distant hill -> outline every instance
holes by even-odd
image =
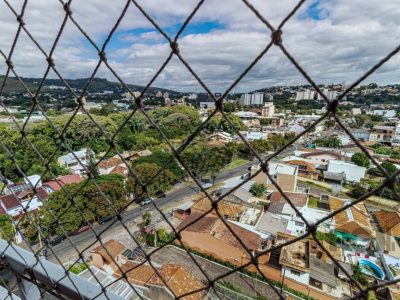
[[[100,92],[106,90],[121,90],[121,92],[123,88],[120,83],[108,81],[107,79],[100,78],[94,77],[89,87],[89,92]],[[27,92],[26,91],[22,84],[14,77],[9,77],[6,83],[4,93],[14,92],[21,93]],[[87,82],[89,78],[82,78],[80,79],[67,79],[65,80],[71,88],[79,89],[79,90],[83,89]],[[21,77],[22,80],[29,89],[33,91],[37,88],[41,80],[40,78],[31,78]],[[65,87],[64,83],[59,79],[46,79],[44,85],[43,90],[47,90],[49,86],[54,86]],[[173,95],[178,95],[182,93],[167,89],[152,87],[148,88],[148,93],[152,94],[158,91],[171,93],[169,94]],[[142,91],[144,88],[144,86],[128,84],[129,88],[135,91]],[[2,82],[5,76],[0,75],[0,82]]]

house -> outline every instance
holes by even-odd
[[[335,230],[334,232],[337,238],[349,243],[366,247],[368,247],[373,237],[373,230],[371,224],[369,220],[369,215],[367,210],[363,204],[356,204],[345,210],[340,212],[334,216]],[[351,204],[351,200],[345,200],[329,196],[329,201],[330,211],[332,212],[336,211],[340,209],[345,205]]]
[[[83,178],[80,174],[68,174],[70,175],[60,176],[55,179],[52,179],[47,182],[43,183],[43,185],[49,193],[61,190],[63,186],[67,185],[68,184],[75,184],[79,183],[84,180],[84,176]]]
[[[288,219],[284,218],[283,217],[269,212],[265,212],[260,218],[255,227],[260,232],[274,236],[277,236],[278,232],[285,232],[288,225]]]
[[[268,163],[268,171],[269,175],[273,178],[284,192],[288,191],[289,192],[296,192],[297,183],[298,167],[296,166],[286,164],[282,163]],[[252,179],[254,182],[266,184],[268,190],[273,191],[277,191],[276,187],[264,172],[260,172],[256,175],[255,174],[260,170],[260,166],[256,165],[251,167],[251,176],[255,175]]]
[[[158,268],[153,267],[148,264],[139,264],[128,261],[120,266],[120,267],[114,274],[115,277],[120,278],[122,277],[122,273],[126,274],[126,279],[140,290],[147,299],[174,299],[180,296],[205,287],[205,285],[199,280],[186,268],[180,265],[168,263],[162,265]],[[206,291],[200,291],[182,298],[187,300],[204,299],[206,295]],[[165,286],[164,282],[168,284],[169,289]],[[155,268],[159,274],[156,273]],[[158,276],[161,275],[162,279]]]
[[[279,258],[279,264],[282,265],[282,277],[286,277],[301,283],[308,285],[310,280],[309,271],[310,273],[309,264],[309,241],[305,240],[300,240],[282,247],[281,252]],[[280,244],[293,239],[295,237],[285,234],[279,234],[277,237],[276,244]]]
[[[124,177],[128,177],[129,171],[124,161],[117,155],[116,156],[103,160],[98,163],[98,170],[100,175],[116,174],[123,175]]]
[[[279,259],[279,263],[282,267],[281,273],[284,280],[290,279],[306,286],[310,286],[319,290],[326,294],[334,296],[336,298],[342,298],[345,290],[342,285],[340,280],[336,277],[337,271],[334,264],[332,264],[320,259],[311,253],[310,249],[311,241],[305,240],[299,240],[283,247],[282,247]],[[280,244],[293,239],[294,237],[280,232],[276,240],[276,244]]]
[[[250,259],[246,249],[242,246],[242,242],[252,252],[263,251],[265,244],[260,234],[255,233],[235,224],[229,222],[229,227],[218,217],[212,214],[208,214],[200,218],[204,213],[200,211],[192,210],[191,215],[184,220],[177,228],[178,231],[190,224],[187,228],[181,232],[182,241],[185,246],[206,254],[211,255],[216,258],[224,261],[228,261],[236,265],[240,265]],[[260,256],[259,260],[266,263],[269,259],[269,254]],[[229,228],[239,237],[239,239],[236,238],[229,229]],[[198,220],[192,224],[191,224],[194,220]]]
[[[369,141],[374,142],[391,143],[392,141],[395,137],[395,127],[393,126],[388,126],[376,125],[372,128]]]
[[[148,281],[145,285],[151,290],[148,294],[150,299],[175,299],[190,292],[193,292],[200,289],[205,288],[205,284],[204,284],[192,274],[189,270],[182,266],[174,264],[168,263],[162,265],[158,270],[159,275],[155,273]],[[206,289],[186,296],[181,298],[187,300],[201,300],[205,298],[206,294]],[[164,281],[168,284],[169,289],[165,286]]]
[[[138,261],[129,260],[129,254],[126,254],[128,249],[121,243],[114,239],[112,239],[98,246],[91,250],[91,268],[102,270],[105,272],[104,276],[112,276],[117,278],[121,278],[125,274],[124,278],[132,284],[135,289],[147,299],[173,299],[185,294],[205,287],[205,285],[192,274],[189,270],[182,266],[174,264],[164,264],[159,267],[153,267],[148,264]],[[206,295],[206,291],[201,291],[182,298],[190,300],[203,299]],[[165,286],[164,281],[168,284],[169,289]]]
[[[293,165],[298,167],[298,175],[302,177],[313,179],[318,179],[320,173],[317,169],[314,164],[304,159],[296,158],[292,158],[289,160],[284,160],[286,164]]]
[[[232,135],[228,133],[223,131],[219,131],[219,132],[214,133],[209,136],[208,139],[211,140],[216,141],[220,141],[225,143],[230,142],[232,142],[234,139]]]
[[[330,160],[328,163],[327,169],[327,173],[325,174],[324,172],[324,178],[326,175],[328,180],[332,175],[337,174],[344,174],[345,178],[346,181],[353,182],[358,182],[365,177],[365,174],[367,169],[364,167],[359,166],[352,163],[350,163],[338,160]],[[343,175],[337,175],[339,176],[343,177]],[[330,177],[327,176],[329,175]]]
[[[126,259],[122,257],[122,253],[127,249],[122,243],[114,239],[112,239],[96,247],[90,251],[92,259],[92,265],[107,272],[107,273],[112,274],[116,271],[115,267],[115,263],[120,264],[126,263]]]
[[[309,280],[309,284],[314,287],[321,290],[326,293],[331,294],[336,288],[338,284],[335,274],[336,273],[334,265],[323,261],[313,256],[310,256],[309,265],[310,271]]]
[[[81,150],[70,153],[69,153],[58,158],[58,164],[70,170],[71,173],[76,174],[83,174],[85,173],[85,169],[89,164],[92,159],[94,162],[94,152],[89,148],[82,148]]]
[[[379,226],[381,231],[384,233],[394,237],[400,238],[400,215],[398,212],[392,211],[385,211],[381,210],[376,212],[375,211],[374,216]]]
[[[380,232],[376,232],[374,243],[376,249],[383,254],[388,255],[399,260],[400,260],[400,247],[398,243],[394,237],[390,235]]]
[[[11,216],[12,218],[17,219],[21,217],[25,212],[29,212],[34,211],[38,209],[43,205],[43,201],[47,200],[49,195],[48,191],[43,187],[38,187],[35,192],[31,189],[27,189],[16,192],[16,193],[3,196],[0,197],[0,204],[6,214]]]
[[[271,213],[285,215],[290,216],[296,214],[295,210],[291,206],[281,193],[276,191],[271,194],[270,199],[270,204],[267,210]],[[302,193],[298,193],[286,192],[285,194],[289,199],[294,206],[299,210],[305,206],[306,206],[308,199],[308,194]]]

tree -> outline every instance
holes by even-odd
[[[1,216],[0,217],[0,238],[4,239],[9,240],[13,238],[15,234],[15,229],[12,223],[12,218],[8,215],[3,215]]]
[[[354,198],[358,198],[368,193],[368,191],[363,185],[359,183],[355,183],[352,187],[350,192],[351,194]]]
[[[133,193],[137,196],[143,194],[142,184],[140,183],[147,184],[146,188],[148,193],[153,196],[158,194],[163,193],[170,189],[171,185],[178,179],[171,171],[163,169],[155,163],[142,163],[135,166],[133,172],[135,176],[131,176],[128,183],[128,191]]]
[[[397,169],[395,165],[387,161],[384,161],[381,165],[381,167],[385,169],[388,173],[390,175],[392,175],[397,172]]]
[[[254,196],[259,197],[263,196],[267,189],[265,185],[261,183],[255,183],[251,186],[250,191]]]
[[[335,136],[333,137],[329,137],[315,140],[315,143],[317,146],[331,148],[341,148],[342,144],[339,138]]]
[[[143,163],[153,163],[159,166],[160,167],[165,167],[170,171],[179,179],[183,178],[185,174],[185,171],[181,168],[177,162],[170,153],[165,151],[157,150],[158,151],[154,151],[152,154],[145,156],[141,157],[137,160],[133,161],[132,166],[133,167],[137,166]]]
[[[369,158],[365,153],[361,152],[357,152],[351,157],[351,161],[357,165],[360,166],[367,168],[371,167],[370,166],[370,162]]]

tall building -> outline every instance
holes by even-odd
[[[314,90],[308,89],[303,90],[305,91],[298,91],[296,94],[296,101],[303,100],[313,100],[314,98],[315,93]]]
[[[326,88],[325,88],[321,90],[324,95],[330,100],[332,100],[336,98],[337,96],[337,91],[333,90],[330,90]],[[323,97],[319,94],[318,93],[317,100],[323,100]]]
[[[272,118],[275,112],[275,108],[273,102],[266,102],[262,108],[261,115],[262,117],[271,118]]]
[[[248,94],[250,93],[246,93],[244,94],[243,94],[240,100],[240,104],[243,106],[258,105],[263,105],[264,98],[264,94],[262,93],[256,93]]]

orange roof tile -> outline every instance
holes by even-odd
[[[222,220],[218,217],[211,214],[207,214],[207,215],[198,220],[197,220],[203,213],[195,210],[193,210],[191,215],[184,220],[178,227],[177,230],[181,229],[188,224],[194,221],[196,222],[192,224],[184,231],[200,232],[209,234],[215,238],[218,239],[226,244],[242,249],[242,246],[238,240],[227,227]],[[250,250],[258,250],[261,242],[260,236],[254,233],[232,223],[228,223],[230,228]]]
[[[124,264],[120,265],[120,270],[121,268],[122,272],[126,274],[129,281],[130,282],[134,284],[144,286],[150,279],[155,273],[154,269],[149,265],[145,264],[139,265],[134,263],[130,261],[128,261]],[[117,270],[114,276],[119,277],[121,277],[121,271]]]
[[[190,271],[183,267],[179,265],[171,264],[163,264],[159,270],[159,273],[169,287],[177,297],[179,297],[187,293],[195,291],[201,288],[205,287],[203,283],[194,276]],[[164,286],[163,280],[155,273],[150,279],[147,284],[150,285],[155,285]],[[192,300],[203,299],[205,295],[205,291],[201,291],[181,298],[187,300]]]
[[[384,233],[387,233],[393,236],[400,236],[400,226],[396,226],[400,224],[400,215],[398,212],[390,211],[381,211],[383,210],[375,212],[375,216],[379,224],[379,225]]]
[[[104,246],[100,244],[100,245],[91,250],[91,253],[97,253],[99,254],[109,263],[113,262],[118,255],[123,252],[126,248],[125,246],[118,241],[114,239],[111,239],[104,243],[103,242]]]
[[[231,219],[235,219],[242,214],[245,209],[243,204],[241,204],[241,205],[222,200],[218,204],[218,211],[221,215],[226,216]],[[206,197],[201,199],[200,199],[195,202],[192,207],[192,209],[196,209],[204,212],[210,210],[212,206],[210,200]],[[217,214],[214,209],[211,213],[216,215]]]
[[[307,203],[308,198],[308,194],[303,193],[299,193],[285,192],[284,194],[290,199],[294,206],[298,207],[302,207],[306,205]],[[283,196],[280,192],[276,191],[271,194],[270,198],[270,202],[273,203],[288,203],[288,202]]]

